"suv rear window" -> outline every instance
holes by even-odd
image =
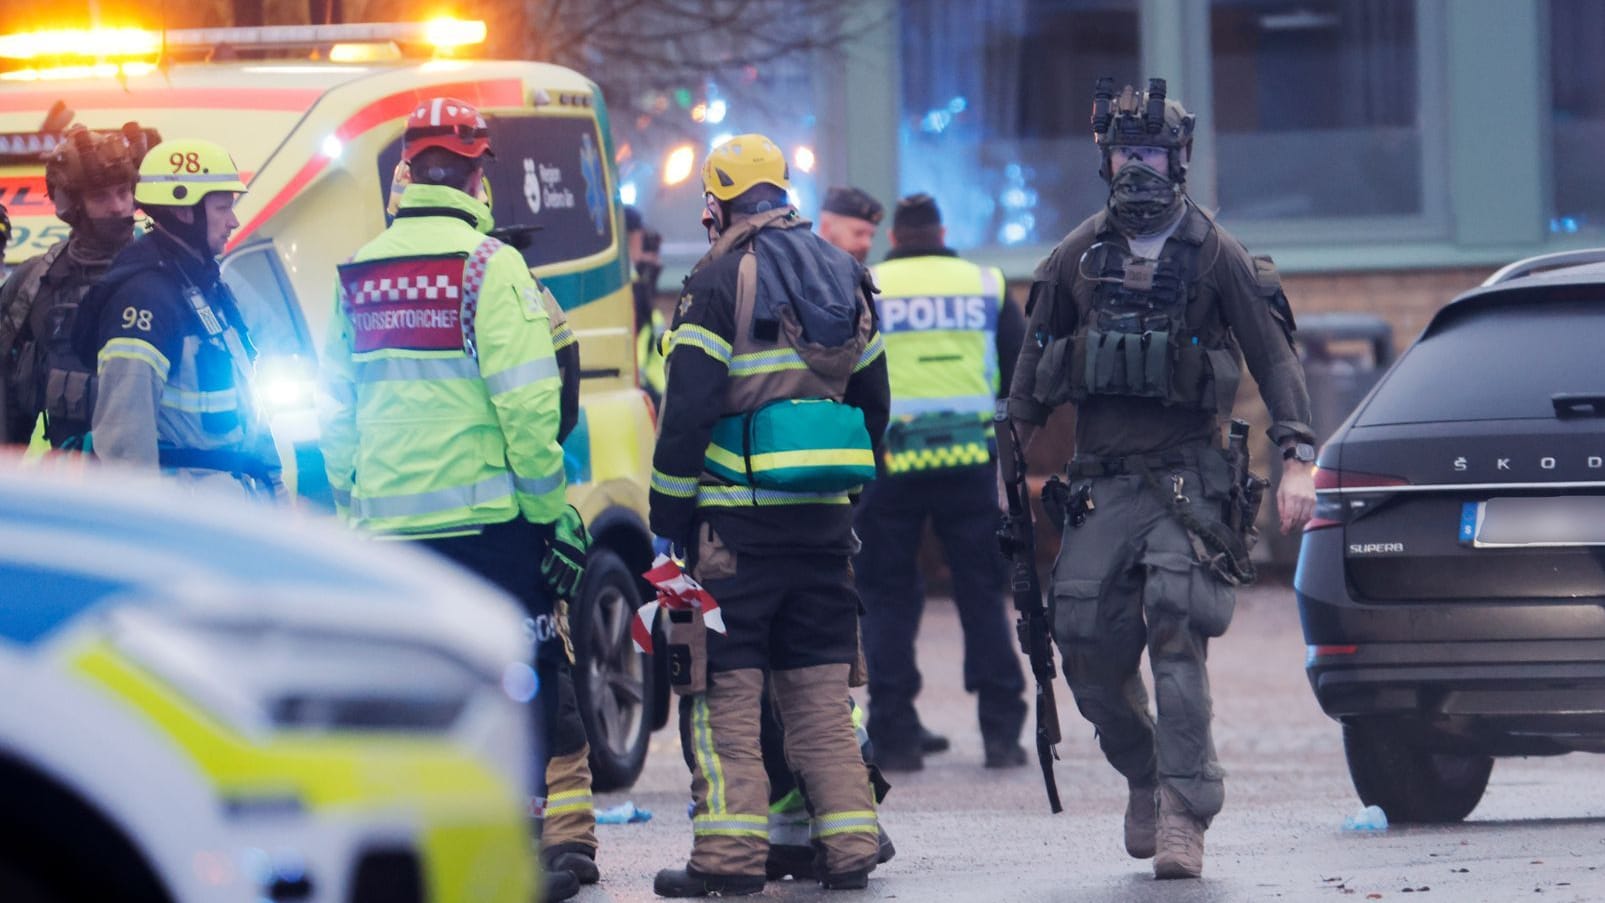
[[[1468,312],[1444,324],[1408,350],[1389,373],[1356,422],[1357,426],[1449,421],[1551,418],[1556,415],[1550,398],[1557,393],[1605,393],[1605,369],[1600,366],[1600,336],[1605,335],[1605,299],[1594,301],[1516,300]]]
[[[531,267],[591,256],[609,249],[613,243],[611,210],[606,180],[607,162],[595,119],[589,116],[532,115],[487,117],[494,157],[486,162],[486,173],[491,183],[492,209],[496,227],[539,226],[522,255]],[[400,158],[400,138],[379,156],[380,186],[388,193],[394,167]]]

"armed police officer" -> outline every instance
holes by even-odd
[[[1185,195],[1194,120],[1156,78],[1144,94],[1129,86],[1114,96],[1109,80],[1099,80],[1092,124],[1110,194],[1106,207],[1070,232],[1036,271],[1030,297],[1028,332],[1015,372],[1009,407],[1024,439],[1061,403],[1076,405],[1075,455],[1069,466],[1072,490],[1063,546],[1052,580],[1055,632],[1078,709],[1095,726],[1104,755],[1128,782],[1124,846],[1135,859],[1153,857],[1156,878],[1198,877],[1203,869],[1203,833],[1222,805],[1225,787],[1210,735],[1211,704],[1205,662],[1209,639],[1225,632],[1234,610],[1234,585],[1253,579],[1247,556],[1256,488],[1242,477],[1245,461],[1223,449],[1219,424],[1231,411],[1244,358],[1271,413],[1270,437],[1288,459],[1278,499],[1284,531],[1306,520],[1314,504],[1309,400],[1292,346],[1293,316],[1269,258],[1255,258]],[[1138,663],[1148,649],[1159,716],[1152,718]]]
[[[270,433],[252,396],[254,349],[237,303],[220,276],[217,260],[238,223],[233,206],[246,188],[230,155],[209,140],[167,140],[153,147],[141,163],[133,199],[151,219],[152,229],[120,252],[103,278],[86,294],[74,329],[73,348],[84,361],[95,361],[98,382],[91,424],[93,451],[101,459],[171,473],[186,481],[242,487],[251,495],[271,497],[279,490],[279,464]]]
[[[893,405],[882,461],[883,478],[866,488],[855,518],[863,549],[854,561],[858,587],[865,604],[864,639],[869,675],[869,733],[882,769],[913,770],[923,767],[923,754],[947,748],[947,740],[924,729],[913,706],[922,681],[915,659],[915,641],[925,602],[916,556],[926,522],[933,524],[952,574],[953,594],[964,635],[964,688],[976,694],[986,767],[1014,767],[1027,761],[1018,741],[1025,717],[1024,680],[1005,619],[1003,562],[993,540],[997,519],[991,419],[999,394],[1006,391],[1025,328],[1019,308],[1007,300],[1001,271],[966,262],[945,246],[945,232],[935,200],[925,193],[901,199],[893,215],[891,254],[872,271],[881,293],[876,302],[885,339]]]
[[[68,237],[20,265],[0,293],[0,390],[6,393],[8,417],[0,426],[0,440],[26,445],[39,426],[52,448],[82,448],[89,430],[95,391],[95,361],[83,361],[72,349],[72,332],[83,297],[105,275],[117,253],[133,240],[135,183],[151,134],[130,122],[117,132],[94,132],[79,124],[69,128],[50,152],[45,165],[46,187],[58,217],[71,228]]]
[[[690,550],[691,573],[716,598],[726,633],[704,631],[700,613],[671,612],[669,653],[694,801],[692,854],[685,868],[659,871],[653,889],[671,897],[758,893],[765,886],[769,794],[760,748],[760,698],[768,672],[785,734],[785,754],[810,799],[819,881],[827,888],[863,888],[879,854],[875,801],[849,716],[849,679],[857,651],[857,596],[851,583],[851,493],[875,475],[875,451],[885,427],[889,400],[885,364],[864,269],[814,234],[788,201],[789,175],[782,150],[761,134],[736,136],[711,152],[703,167],[704,221],[713,245],[685,282],[668,339],[667,384],[652,474],[651,525],[655,533]]]
[[[474,106],[450,97],[425,100],[408,118],[402,144],[409,175],[392,225],[339,269],[338,296],[323,362],[320,416],[328,476],[341,514],[353,525],[386,536],[417,541],[498,585],[525,605],[533,629],[541,711],[534,743],[549,757],[536,777],[547,899],[563,899],[598,879],[588,748],[574,695],[557,601],[575,598],[590,541],[579,515],[565,500],[566,481],[559,439],[564,429],[560,370],[549,310],[555,305],[516,249],[486,235],[494,224],[484,198],[484,160],[491,152],[487,123]]]

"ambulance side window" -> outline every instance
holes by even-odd
[[[314,359],[309,333],[291,285],[282,270],[271,242],[264,242],[235,251],[221,262],[221,273],[224,281],[235,296],[253,343],[262,357],[285,356],[300,356],[309,360]]]

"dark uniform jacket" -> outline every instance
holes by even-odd
[[[731,350],[755,342],[758,348],[787,349],[781,336],[748,336],[737,342],[738,327],[754,331],[755,323],[736,323],[738,270],[744,247],[722,248],[718,243],[687,279],[672,323],[667,382],[654,458],[654,488],[651,494],[651,526],[654,533],[678,543],[689,543],[698,517],[712,525],[727,546],[739,552],[849,554],[853,551],[852,512],[850,505],[802,505],[698,508],[696,499],[664,493],[656,484],[661,478],[689,481],[703,475],[704,458],[715,423],[724,415],[731,378]],[[870,284],[860,263],[809,231],[793,210],[782,226],[774,217],[753,238],[759,258],[758,305],[791,305],[804,327],[827,310],[855,310],[874,321]],[[872,333],[874,340],[848,381],[842,401],[862,410],[877,461],[889,416],[890,396],[885,360],[878,334]],[[675,339],[693,334],[708,336],[705,346]],[[704,347],[721,344],[723,353]]]
[[[98,367],[99,385],[93,424],[94,450],[99,457],[145,466],[180,467],[250,474],[265,482],[277,479],[278,463],[269,432],[256,418],[248,382],[222,340],[209,340],[201,316],[187,299],[186,290],[196,288],[221,324],[232,327],[246,350],[249,346],[245,325],[230,292],[222,283],[216,260],[201,257],[158,229],[145,234],[120,253],[107,274],[85,299],[74,330],[74,351]]]
[[[1309,401],[1300,365],[1291,345],[1293,317],[1269,259],[1252,257],[1241,243],[1191,204],[1160,254],[1168,257],[1178,242],[1196,247],[1196,276],[1187,293],[1186,324],[1205,346],[1224,345],[1239,362],[1245,359],[1271,415],[1270,438],[1278,444],[1291,437],[1313,443]],[[1011,417],[1038,425],[1045,423],[1051,408],[1042,399],[1051,394],[1053,374],[1038,371],[1046,347],[1055,339],[1071,336],[1093,311],[1095,283],[1083,261],[1099,242],[1129,250],[1125,239],[1102,210],[1071,231],[1037,268],[1029,302],[1027,334],[1014,374],[1009,405]],[[1157,452],[1190,443],[1217,442],[1220,411],[1213,413],[1165,403],[1162,399],[1117,395],[1093,395],[1076,405],[1076,453],[1110,457]]]

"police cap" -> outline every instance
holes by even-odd
[[[829,189],[821,209],[836,214],[866,221],[874,225],[879,225],[883,219],[884,211],[883,205],[870,195],[859,188],[848,186],[834,186]]]

